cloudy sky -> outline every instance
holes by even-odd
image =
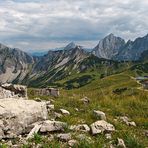
[[[61,47],[65,46],[69,42],[73,41],[86,47],[94,47],[98,42],[102,38],[108,34],[113,33],[126,39],[131,39],[133,40],[137,37],[146,35],[148,32],[148,0],[0,0],[0,42],[7,45],[20,48],[25,51],[47,49],[51,49],[57,47]]]

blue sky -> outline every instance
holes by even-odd
[[[148,0],[0,0],[0,41],[1,43],[27,51],[33,50],[50,49],[58,47],[62,47],[72,41],[76,42],[76,43],[86,47],[94,47],[98,42],[102,38],[108,34],[113,33],[118,36],[122,37],[126,39],[131,39],[133,40],[137,37],[146,35],[148,32]]]

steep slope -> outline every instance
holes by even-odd
[[[114,36],[115,35],[111,34],[109,35],[103,39],[101,40],[100,41],[98,45],[93,49],[92,53],[98,57],[101,58],[109,59],[113,59],[113,57],[117,55],[120,51],[121,47],[123,47],[125,45],[125,41],[122,38]]]
[[[7,47],[4,45],[0,44],[0,83],[12,82],[16,80],[18,81],[16,82],[21,82],[29,71],[30,69],[30,67],[34,62],[33,58],[26,53],[18,49],[14,49]]]
[[[136,74],[134,75],[141,76],[148,76],[148,50],[144,51],[141,55],[141,57],[140,57],[138,62],[129,69],[131,70]]]
[[[37,62],[33,69],[31,74],[30,75],[30,81],[32,81],[28,84],[34,85],[35,84],[39,85],[47,83],[51,83],[53,82],[61,79],[64,78],[71,73],[78,70],[79,63],[89,56],[89,53],[88,53],[79,46],[70,43],[70,44],[65,47],[64,50],[54,51],[50,51]],[[37,82],[39,83],[36,83]]]
[[[141,55],[140,60],[146,62],[147,61],[148,63],[148,50],[144,51]]]
[[[148,35],[145,36],[140,38],[138,38],[134,41],[130,41],[130,40],[125,44],[126,45],[122,47],[122,51],[121,49],[120,51],[116,57],[115,59],[120,60],[124,60],[129,61],[134,60],[132,61],[140,60],[138,59],[142,56],[141,55],[143,52],[148,50]]]

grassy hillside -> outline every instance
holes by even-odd
[[[80,73],[74,76],[68,77],[65,79],[57,82],[63,84],[71,83],[74,85],[78,85],[74,83],[74,79],[77,83],[80,79],[76,79],[78,75],[81,79],[85,75],[89,75],[93,77],[93,79],[89,79],[89,81],[87,84],[80,87],[75,87],[75,89],[68,90],[61,88],[60,93],[61,93],[59,98],[55,100],[54,105],[55,103],[55,111],[58,111],[58,109],[63,108],[69,110],[72,115],[61,118],[60,120],[66,122],[70,125],[76,124],[85,123],[89,125],[97,120],[93,115],[93,110],[100,110],[106,113],[107,121],[111,123],[115,126],[116,130],[113,134],[112,142],[116,143],[117,137],[122,138],[125,142],[125,143],[128,148],[143,148],[148,146],[148,140],[144,133],[145,130],[148,130],[148,91],[143,90],[138,88],[142,87],[133,79],[133,76],[138,74],[130,69],[113,75],[100,78],[101,72],[97,71],[93,71],[86,73]],[[109,141],[103,136],[105,135],[92,136],[89,134],[84,134],[88,137],[94,142],[93,144],[86,141],[80,141],[79,147],[102,148],[106,144],[109,148]],[[120,116],[128,116],[131,120],[136,122],[137,127],[130,127],[116,119]],[[58,147],[67,147],[58,141],[53,141],[49,143],[43,137],[41,144],[45,146]],[[85,104],[79,100],[86,96],[91,99],[89,104]],[[32,89],[30,87],[29,92],[29,97],[32,99],[37,97],[30,93]],[[53,99],[55,98],[44,96],[39,96],[43,99]],[[74,137],[80,133],[75,133]],[[118,92],[120,93],[116,93],[117,90],[122,90]],[[76,107],[78,110],[80,111],[76,111]]]
[[[89,83],[96,78],[104,78],[104,77],[118,73],[120,73],[130,68],[133,63],[131,62],[118,62],[110,60],[100,59],[99,58],[92,55],[87,58],[86,58],[82,61],[80,63],[76,64],[72,61],[69,61],[68,63],[61,67],[57,68],[53,68],[49,70],[47,70],[46,74],[42,74],[40,77],[32,79],[28,81],[29,87],[44,87],[51,86],[62,87],[67,89],[78,88],[85,85]]]

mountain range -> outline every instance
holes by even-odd
[[[99,41],[98,45],[94,48],[91,52],[86,50],[81,46],[77,45],[73,42],[69,44],[62,50],[49,51],[45,55],[39,56],[33,56],[15,48],[10,48],[0,43],[0,83],[12,82],[13,83],[21,83],[29,85],[36,84],[41,84],[41,86],[47,83],[52,83],[60,80],[72,74],[79,73],[86,71],[87,69],[91,69],[95,67],[99,67],[99,69],[109,67],[114,67],[123,62],[121,61],[138,61],[147,60],[148,46],[148,35],[145,36],[132,41],[125,42],[125,40],[119,37],[117,37],[112,34],[110,34],[103,39]]]

